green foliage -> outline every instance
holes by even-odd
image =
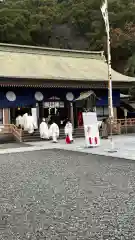
[[[135,54],[133,55],[129,58],[125,67],[125,74],[133,77],[134,75],[135,77]]]
[[[131,100],[135,100],[135,87],[130,87],[129,90],[128,95],[129,93],[130,99]]]
[[[83,49],[86,50],[104,50],[106,53],[106,37],[105,28],[100,9],[101,0],[27,0],[3,0],[0,4],[0,42],[46,46],[51,47]],[[135,57],[131,55],[135,55],[135,19],[134,15],[135,9],[135,2],[132,0],[128,1],[126,0],[108,0],[110,25],[111,29],[111,37],[112,63],[113,67],[120,71],[125,71],[125,73],[135,77],[135,72],[133,69],[135,65]],[[123,64],[122,69],[120,66]],[[126,66],[124,65],[126,61]]]

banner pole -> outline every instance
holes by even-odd
[[[110,152],[116,152],[116,150],[114,150],[113,135],[113,108],[112,91],[112,74],[111,61],[111,57],[110,34],[109,15],[108,17],[108,0],[105,0],[105,4],[106,8],[104,14],[104,19],[106,27],[107,39],[107,56],[108,72],[108,105],[109,115],[110,131],[110,138],[111,146],[111,150],[108,151]]]

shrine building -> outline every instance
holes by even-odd
[[[93,90],[98,97],[96,104],[96,109],[98,117],[100,118],[108,116],[108,70],[106,61],[103,52],[95,52],[47,48],[30,46],[24,46],[8,44],[0,44],[0,124],[6,124],[15,123],[15,119],[19,114],[23,114],[27,112],[31,112],[31,109],[36,108],[38,113],[38,118],[47,117],[50,115],[58,115],[61,123],[67,117],[71,119],[77,127],[78,121],[78,115],[82,110],[81,102],[73,101],[83,92]],[[128,90],[130,85],[134,85],[134,78],[129,77],[112,70],[113,90],[113,105],[115,118],[117,118],[118,110],[120,106],[120,92]]]

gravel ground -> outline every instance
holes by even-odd
[[[127,160],[114,159],[109,157],[103,157],[65,151],[51,150],[39,151],[14,154],[0,155],[0,239],[9,240],[21,239],[25,240],[29,239],[34,240],[67,240],[111,240],[124,239],[131,240],[135,239],[135,162]]]

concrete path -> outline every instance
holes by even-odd
[[[50,142],[45,142],[27,143],[30,145],[43,147],[47,148],[48,147],[49,149],[51,144],[52,148],[67,150],[81,152],[94,154],[99,155],[110,156],[119,158],[123,158],[128,159],[135,160],[135,135],[128,135],[126,136],[114,136],[113,138],[114,148],[115,152],[111,153],[109,152],[111,149],[111,144],[110,139],[106,140],[101,140],[101,144],[99,147],[93,148],[86,148],[85,144],[85,140],[84,138],[76,139],[75,140],[73,144],[69,145],[70,144],[65,144],[64,140],[60,140],[59,143],[55,144],[54,144]]]
[[[76,139],[75,140],[73,144],[69,145],[65,144],[64,140],[60,140],[57,144],[52,143],[51,141],[49,142],[44,141],[42,142],[30,142],[19,147],[8,147],[5,149],[0,149],[0,154],[11,153],[24,152],[40,150],[49,149],[58,149],[72,151],[80,152],[89,153],[97,155],[111,156],[114,157],[135,160],[135,135],[129,135],[125,136],[114,136],[113,139],[115,152],[110,154],[109,150],[111,150],[111,147],[110,140],[101,140],[101,144],[99,147],[93,148],[86,148],[85,146],[85,142],[84,138]]]

